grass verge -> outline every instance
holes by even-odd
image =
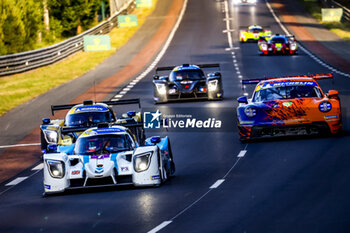
[[[304,6],[307,11],[323,25],[328,29],[333,32],[346,41],[350,43],[350,23],[348,22],[322,22],[321,5],[317,1],[303,0],[299,0]]]
[[[136,14],[138,18],[138,27],[122,28],[115,28],[109,33],[111,40],[111,45],[112,49],[110,51],[96,52],[79,52],[72,56],[58,63],[31,71],[24,73],[0,78],[0,116],[17,106],[26,102],[42,94],[59,85],[74,79],[82,75],[92,69],[116,52],[120,47],[126,43],[154,10],[157,0],[155,0],[152,8],[135,9],[132,14]]]

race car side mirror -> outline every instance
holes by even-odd
[[[153,136],[151,139],[151,143],[157,144],[157,143],[161,142],[161,138],[158,136]]]
[[[240,103],[248,104],[248,101],[246,96],[241,96],[243,97],[240,97],[236,100]]]
[[[329,98],[336,97],[339,95],[339,92],[335,90],[329,90],[328,95]]]
[[[42,121],[43,124],[50,124],[50,119],[48,118],[43,118]]]
[[[154,75],[153,78],[155,80],[159,80],[159,75]]]

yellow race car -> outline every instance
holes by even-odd
[[[240,34],[239,32],[240,38],[240,42],[257,41],[261,38],[265,38],[267,41],[271,34],[271,30],[265,29],[261,26],[257,25],[252,25],[248,27],[248,31],[247,29],[240,30]]]

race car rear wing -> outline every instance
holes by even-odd
[[[220,68],[220,64],[216,63],[214,64],[194,64],[197,66],[202,69],[207,68]],[[178,66],[168,66],[166,67],[158,67],[156,68],[156,72],[161,71],[167,71],[172,70],[176,67]],[[189,64],[183,64],[183,66],[189,66]]]
[[[83,132],[88,129],[96,127],[99,127],[99,125],[94,125],[96,126],[77,127],[70,127],[62,128],[61,131],[63,134],[79,132]],[[122,126],[128,128],[135,128],[139,127],[143,128],[143,123],[124,123],[116,124],[111,123],[111,125],[115,125]],[[108,125],[108,123],[101,123],[104,124]]]
[[[128,99],[124,100],[112,101],[107,101],[97,102],[99,103],[103,103],[109,105],[121,105],[134,104],[138,104],[139,106],[139,108],[141,108],[140,99]],[[51,109],[52,114],[53,116],[55,111],[64,110],[70,109],[79,104],[69,104],[65,105],[53,105],[52,104]],[[88,101],[84,101],[83,104],[90,105],[94,104],[94,102],[90,100],[86,100]]]
[[[267,26],[257,25],[256,26],[260,27],[264,30],[267,31],[265,30],[271,31],[271,26]],[[241,30],[245,30],[248,31],[249,27],[254,25],[250,25],[248,26],[239,26],[240,31]]]
[[[262,81],[274,79],[291,78],[312,78],[316,80],[325,79],[333,78],[333,74],[331,73],[327,73],[329,74],[319,74],[303,75],[291,76],[273,77],[264,78],[254,79],[250,79],[242,80],[241,83],[244,84],[257,84]]]
[[[122,126],[129,129],[135,136],[140,144],[142,146],[145,139],[144,126],[142,122],[126,122],[128,123],[123,123],[113,124],[111,125],[115,125]],[[62,135],[63,134],[67,134],[72,133],[83,132],[88,129],[90,128],[97,127],[95,126],[89,126],[85,127],[75,127],[61,128]],[[106,123],[102,123],[96,126],[99,127],[104,124],[103,128],[108,128],[110,124]]]

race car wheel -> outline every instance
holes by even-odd
[[[174,175],[176,168],[175,170],[175,165],[174,161],[171,147],[170,140],[168,140],[168,150],[170,161],[170,170],[168,176],[169,177]]]
[[[167,177],[166,172],[164,166],[163,164],[162,166],[162,161],[159,149],[158,148],[158,153],[157,151],[158,157],[158,163],[160,178],[161,182],[159,183],[162,184],[166,181]]]

